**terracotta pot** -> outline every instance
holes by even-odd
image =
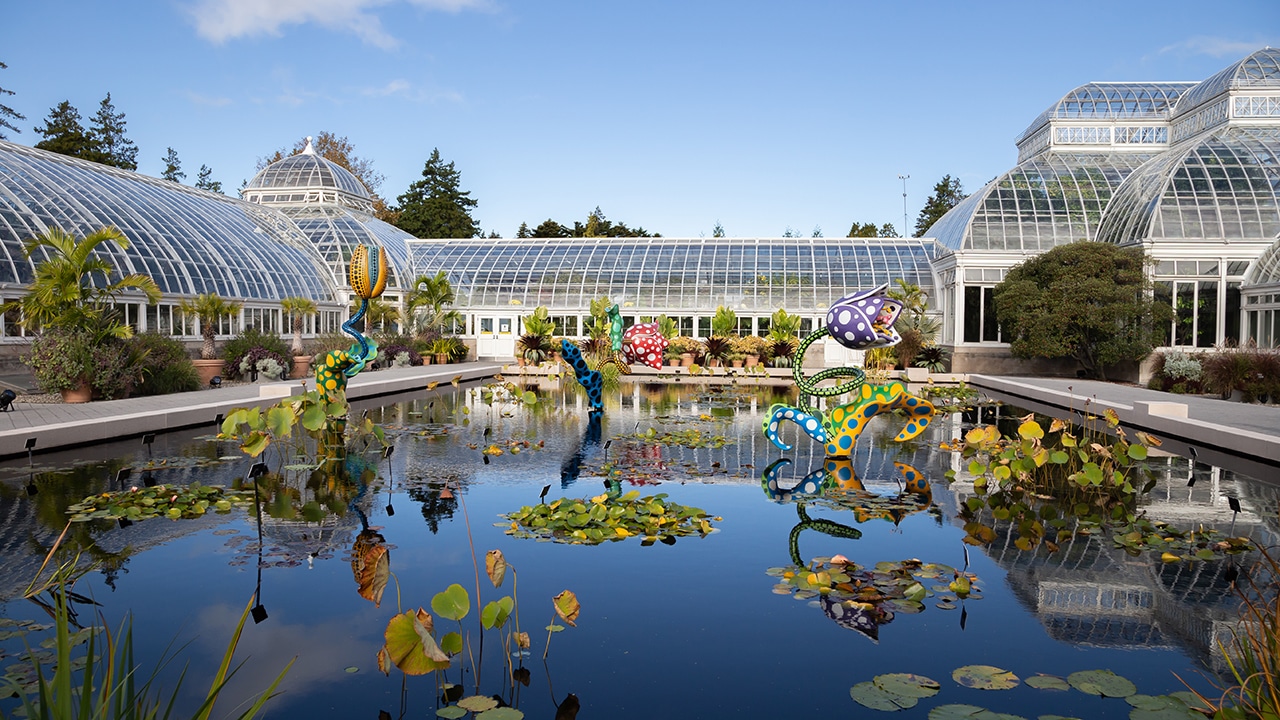
[[[447,364],[449,361],[449,355],[446,353],[438,353],[434,355],[435,363],[439,365]]]
[[[192,361],[201,383],[201,387],[207,387],[210,381],[213,377],[221,375],[224,361],[220,359],[197,359]]]
[[[88,381],[83,381],[79,387],[60,391],[64,403],[86,403],[91,401],[92,397],[92,387]]]
[[[682,353],[680,356],[680,363],[679,363],[681,367],[688,367],[693,366],[695,357],[693,353]]]
[[[310,365],[313,356],[309,355],[296,355],[292,357],[293,363],[293,367],[289,376],[290,379],[302,379],[311,376]]]
[[[743,360],[732,360],[731,362],[733,368],[743,368]]]
[[[757,366],[759,362],[759,356],[755,355],[748,355],[745,359],[745,364],[748,368]]]
[[[711,358],[707,363],[708,367],[720,367],[721,362],[719,358]]]
[[[428,365],[432,364],[433,357],[430,355],[424,355],[420,357],[422,358],[423,365]]]

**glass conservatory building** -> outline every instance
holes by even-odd
[[[841,296],[901,279],[916,284],[932,295],[935,288],[930,264],[937,251],[932,240],[859,238],[563,238],[528,240],[410,240],[412,266],[418,275],[443,271],[453,284],[466,318],[466,333],[476,338],[480,357],[511,357],[520,331],[519,318],[540,306],[547,306],[561,336],[581,336],[591,300],[604,296],[619,304],[626,324],[664,314],[676,320],[684,336],[710,336],[710,320],[719,305],[735,310],[741,333],[767,333],[770,316],[779,307],[802,317],[802,333],[811,331],[829,306]]]
[[[1280,53],[1265,47],[1200,83],[1089,83],[1074,89],[1040,115],[1017,139],[1019,164],[961,202],[928,230],[942,248],[936,265],[945,320],[944,342],[954,348],[958,371],[967,370],[965,358],[988,357],[1003,345],[992,292],[1009,267],[1057,245],[1088,239],[1144,248],[1155,261],[1156,291],[1174,307],[1175,317],[1164,336],[1165,345],[1199,347],[1257,339],[1242,322],[1242,296],[1248,271],[1280,233]]]

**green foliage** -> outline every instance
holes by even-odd
[[[461,362],[465,360],[470,350],[462,339],[452,336],[438,337],[429,345],[429,352],[434,355],[443,354],[448,356],[450,362]]]
[[[932,373],[938,373],[945,372],[949,363],[949,353],[946,348],[935,344],[925,344],[916,355],[915,362],[915,367],[925,367]]]
[[[1277,580],[1280,576],[1280,562],[1264,547],[1254,570],[1240,573],[1245,582],[1236,586],[1236,592],[1243,602],[1241,622],[1234,626],[1230,643],[1225,645],[1219,640],[1218,649],[1229,670],[1233,685],[1219,688],[1223,693],[1214,701],[1197,694],[1198,698],[1216,712],[1213,717],[1225,720],[1280,717],[1280,603],[1280,595],[1277,591]]]
[[[136,335],[128,342],[142,353],[142,380],[134,390],[134,394],[142,396],[159,395],[177,392],[186,392],[200,389],[200,381],[193,365],[187,356],[185,345],[177,339],[151,332]]]
[[[914,237],[924,237],[931,226],[951,209],[966,197],[959,178],[952,178],[948,173],[933,187],[933,194],[928,197],[918,216],[915,227]]]
[[[206,165],[202,164],[198,172],[196,181],[194,185],[198,189],[204,190],[215,193],[223,194],[222,182],[212,179],[212,170]]]
[[[659,332],[663,337],[670,341],[679,336],[680,334],[678,326],[675,320],[665,315],[659,315],[657,321]]]
[[[697,534],[704,537],[712,531],[711,517],[703,510],[668,501],[665,493],[641,497],[638,490],[621,495],[604,494],[588,499],[562,498],[550,503],[523,507],[502,517],[510,522],[506,534],[527,538],[546,538],[561,543],[593,545],[608,541],[618,541],[633,536],[642,536],[642,545],[650,545],[660,540],[668,545],[674,543],[677,537]]]
[[[733,344],[735,350],[743,355],[752,356],[762,359],[767,359],[768,344],[765,339],[754,335],[747,335],[742,337],[734,339]]]
[[[203,341],[201,352],[201,359],[215,359],[215,340],[221,320],[224,316],[233,315],[239,312],[242,304],[236,301],[225,300],[213,292],[199,295],[192,299],[183,299],[178,306],[178,311],[184,316],[196,318],[199,322]]]
[[[173,147],[168,147],[164,159],[165,167],[161,174],[161,178],[175,183],[180,183],[186,176],[185,172],[181,170],[181,163],[177,152]]]
[[[223,350],[225,361],[223,373],[225,377],[236,378],[248,376],[248,372],[242,366],[242,361],[251,354],[255,354],[254,364],[263,357],[271,356],[280,364],[287,373],[292,367],[292,352],[282,339],[276,335],[262,332],[254,326],[250,326],[236,336],[225,343]]]
[[[414,328],[419,333],[432,332],[440,335],[450,328],[462,322],[462,315],[457,310],[449,308],[456,300],[456,293],[444,271],[440,271],[434,276],[421,275],[415,280],[413,289],[408,293],[406,300],[406,308]]]
[[[796,339],[801,325],[802,318],[797,315],[790,315],[785,309],[779,308],[771,314],[769,338],[773,340],[782,339]]]
[[[281,300],[281,308],[291,320],[291,328],[293,335],[291,350],[292,355],[302,355],[304,348],[302,336],[306,318],[316,315],[317,309],[317,304],[309,298],[298,296],[291,296]]]
[[[411,184],[406,192],[397,198],[398,203],[396,225],[418,238],[469,238],[480,236],[480,224],[470,215],[479,202],[470,197],[470,191],[460,191],[460,174],[455,168],[453,162],[445,163],[435,147],[422,172],[423,179]]]
[[[109,92],[101,102],[98,112],[94,115],[89,135],[92,146],[91,155],[88,159],[107,165],[133,171],[137,169],[136,159],[138,150],[134,143],[125,136],[126,123],[124,112],[116,112]]]
[[[1105,379],[1106,367],[1127,361],[1138,361],[1150,354],[1154,346],[1153,326],[1168,321],[1169,305],[1153,298],[1145,269],[1146,259],[1141,249],[1123,249],[1106,242],[1080,241],[1051,249],[1012,268],[996,288],[994,297],[997,315],[1015,358],[1074,358],[1090,375]]]
[[[731,338],[718,335],[713,335],[702,342],[703,352],[703,356],[709,361],[713,359],[723,362],[729,360],[733,351],[733,343]]]
[[[554,322],[549,319],[549,310],[544,306],[538,306],[530,315],[524,316],[521,319],[525,333],[546,336],[548,337],[555,334],[556,330]]]
[[[979,599],[983,596],[977,586],[978,576],[942,564],[924,563],[916,559],[894,562],[884,561],[865,567],[838,556],[814,558],[807,566],[794,565],[767,569],[766,573],[780,579],[773,589],[776,594],[792,594],[797,600],[808,601],[821,595],[838,604],[855,603],[867,612],[869,618],[879,624],[888,623],[896,613],[914,614],[924,611],[926,599],[936,596],[948,602],[960,597]]]
[[[64,100],[51,109],[43,127],[36,127],[34,131],[45,138],[35,144],[35,148],[69,156],[92,160],[95,150],[93,139],[83,126],[79,112],[69,101]]]
[[[737,328],[737,317],[735,311],[722,305],[717,307],[714,315],[711,320],[712,335],[725,337],[736,336]]]
[[[632,228],[621,222],[613,222],[607,219],[598,205],[588,216],[585,224],[575,221],[573,230],[569,234],[573,237],[661,237],[661,235],[649,232],[642,227]]]
[[[114,305],[122,294],[128,291],[141,291],[151,305],[160,298],[160,290],[153,280],[145,275],[129,274],[112,281],[112,275],[121,275],[110,261],[98,252],[101,245],[112,244],[122,249],[129,248],[129,240],[114,226],[100,228],[80,239],[56,227],[23,242],[23,252],[27,258],[36,261],[35,275],[21,300],[3,305],[6,309],[15,305],[22,310],[22,325],[27,329],[50,328],[91,330],[95,338],[129,337],[133,329],[124,323]]]
[[[91,333],[84,330],[50,330],[34,339],[28,352],[24,353],[21,359],[32,371],[38,386],[43,392],[52,393],[78,388],[88,381],[96,365],[97,345]]]
[[[112,519],[122,518],[135,521],[159,517],[166,517],[173,520],[200,517],[210,512],[222,514],[229,513],[233,506],[253,503],[255,497],[253,491],[229,490],[220,486],[205,486],[195,483],[188,486],[169,486],[161,484],[150,487],[135,487],[128,490],[96,494],[68,507],[72,522],[84,522],[101,518]]]
[[[548,360],[556,349],[549,335],[527,332],[517,340],[517,351],[522,359],[527,363],[533,365],[538,365]]]

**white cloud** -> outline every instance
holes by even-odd
[[[217,96],[207,96],[188,89],[185,94],[189,101],[196,105],[211,107],[224,107],[230,105],[233,101],[229,98]]]
[[[280,37],[284,26],[314,23],[332,30],[352,33],[368,44],[385,49],[394,49],[400,41],[385,31],[375,9],[399,0],[237,0],[197,0],[190,9],[198,35],[218,44],[235,38],[265,35]],[[488,0],[406,0],[410,4],[423,9],[456,13],[468,9],[488,9]]]
[[[1223,57],[1242,57],[1262,47],[1263,43],[1246,41],[1232,40],[1220,37],[1204,36],[1196,36],[1161,48],[1157,54],[1198,55],[1205,55],[1218,58]]]

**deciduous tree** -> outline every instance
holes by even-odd
[[[5,104],[0,103],[0,128],[6,128],[16,133],[21,133],[21,130],[12,121],[17,121],[26,120],[25,116]],[[0,96],[9,95],[14,95],[13,91],[0,87]],[[6,135],[0,130],[0,140],[7,139]],[[7,65],[0,61],[0,69],[6,69]]]
[[[933,194],[929,196],[916,221],[914,237],[922,237],[935,222],[966,197],[959,179],[953,178],[948,173],[933,187]]]
[[[423,179],[413,183],[406,192],[397,198],[399,216],[395,225],[418,238],[470,238],[480,235],[480,226],[470,213],[478,205],[478,201],[470,197],[469,191],[460,190],[460,174],[452,162],[444,163],[436,147],[426,163],[422,175]]]
[[[1122,249],[1107,242],[1080,241],[1051,249],[1012,268],[993,292],[997,316],[1015,357],[1074,358],[1089,375],[1105,379],[1106,368],[1121,362],[1142,360],[1154,349],[1153,326],[1169,320],[1170,307],[1152,298],[1149,276],[1145,272],[1147,260],[1141,248]]]

